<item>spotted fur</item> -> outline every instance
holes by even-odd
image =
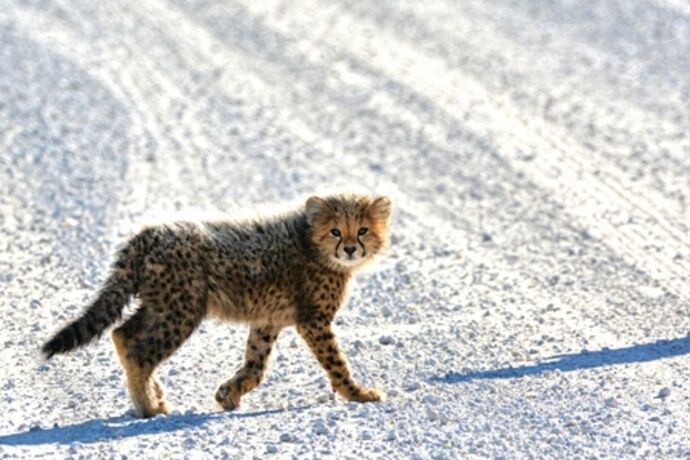
[[[47,358],[88,343],[121,317],[124,306],[136,295],[141,302],[138,311],[112,332],[113,342],[127,378],[129,391],[138,414],[144,417],[170,412],[162,386],[154,376],[155,369],[187,339],[206,316],[250,324],[244,366],[217,389],[215,400],[228,411],[239,406],[241,397],[261,383],[273,344],[283,328],[294,325],[327,373],[334,390],[347,399],[360,402],[381,400],[381,392],[363,387],[354,382],[331,327],[334,317],[344,300],[348,283],[354,271],[370,261],[387,245],[391,204],[388,198],[351,195],[323,197],[312,197],[299,209],[287,215],[256,221],[179,222],[172,225],[149,227],[132,238],[118,254],[112,271],[96,299],[81,317],[56,334],[42,349]]]

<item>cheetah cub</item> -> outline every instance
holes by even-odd
[[[81,317],[65,327],[42,347],[46,359],[86,344],[122,317],[124,307],[134,295],[140,299],[140,306],[136,312],[112,332],[112,339],[126,376],[129,391],[138,416],[147,417],[170,411],[162,386],[154,375],[156,367],[173,353],[192,333],[205,316],[210,315],[224,320],[244,322],[250,325],[243,367],[216,390],[215,399],[226,411],[237,408],[243,395],[258,386],[262,379],[272,346],[282,329],[293,325],[327,372],[333,389],[347,400],[362,402],[379,401],[383,395],[378,390],[361,386],[354,381],[332,330],[332,321],[344,299],[348,283],[354,272],[371,260],[387,245],[391,203],[389,198],[351,195],[310,197],[303,206],[289,214],[258,221],[179,222],[170,225],[149,227],[132,237],[117,254],[112,270],[95,299]]]

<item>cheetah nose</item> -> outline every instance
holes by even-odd
[[[343,248],[346,253],[351,256],[352,256],[355,251],[356,251],[356,247],[351,245],[352,246],[346,246]]]

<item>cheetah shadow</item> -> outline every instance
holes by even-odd
[[[276,409],[239,413],[218,412],[203,414],[188,414],[161,416],[150,419],[140,419],[129,416],[121,416],[102,419],[91,420],[72,425],[42,429],[33,428],[24,432],[5,435],[0,435],[0,445],[9,445],[13,446],[27,445],[62,444],[80,443],[87,444],[139,436],[172,432],[202,426],[213,421],[231,418],[250,418],[276,415],[287,411],[294,412],[302,412],[316,405],[305,405],[290,409]]]
[[[578,353],[559,355],[549,358],[542,362],[534,364],[515,367],[509,367],[480,371],[473,371],[462,373],[451,372],[443,376],[435,376],[430,379],[430,383],[444,383],[448,384],[469,382],[475,380],[505,379],[518,378],[542,374],[548,371],[556,371],[567,372],[615,365],[641,363],[690,354],[690,335],[685,337],[629,346],[615,349],[605,348],[595,351],[584,350]]]

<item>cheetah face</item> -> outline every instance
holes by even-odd
[[[311,228],[311,238],[323,258],[336,268],[345,269],[352,269],[361,265],[375,256],[388,244],[388,230],[391,207],[391,201],[386,197],[375,197],[349,195],[347,196],[333,196],[325,198],[311,197],[306,204],[307,218]]]

